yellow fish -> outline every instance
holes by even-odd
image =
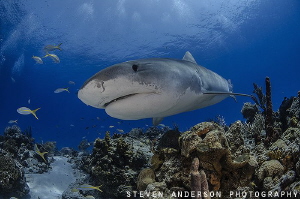
[[[79,190],[97,190],[101,192],[103,191],[99,188],[103,185],[98,186],[94,186],[87,184],[82,184],[84,185],[80,185],[80,186],[76,188]]]
[[[54,61],[52,62],[59,63],[60,63],[60,60],[58,56],[54,54],[50,54],[48,53],[42,58],[49,57]]]
[[[37,146],[37,144],[35,144],[34,147],[35,152],[41,157],[42,157],[42,158],[46,164],[47,162],[44,156],[45,156],[46,153],[49,153],[47,152],[40,152],[40,151]]]
[[[54,93],[60,93],[64,91],[68,91],[66,92],[70,93],[68,89],[70,88],[59,88],[55,90]]]
[[[57,49],[61,51],[62,49],[60,47],[62,43],[58,44],[57,46],[51,45],[46,45],[44,48],[44,49],[46,52],[53,51]]]
[[[21,107],[17,109],[17,111],[18,113],[23,115],[27,115],[31,114],[34,115],[34,116],[37,120],[38,118],[36,115],[36,111],[40,109],[40,108],[33,110],[28,109],[30,108],[25,107]]]
[[[43,64],[43,62],[41,58],[37,56],[32,56],[32,57],[36,62],[38,64]]]

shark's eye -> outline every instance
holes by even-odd
[[[136,73],[138,69],[138,65],[134,64],[133,63],[132,68]]]

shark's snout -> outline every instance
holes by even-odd
[[[103,98],[104,98],[103,92],[105,91],[104,84],[103,86],[104,82],[102,81],[98,81],[92,80],[84,84],[78,92],[78,98],[83,102],[86,104],[96,108],[104,108]]]

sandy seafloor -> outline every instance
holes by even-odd
[[[67,188],[71,183],[75,182],[76,178],[78,174],[77,171],[72,168],[72,164],[68,162],[68,158],[60,156],[54,156],[54,162],[49,166],[53,167],[47,173],[37,174],[25,174],[30,191],[28,195],[21,199],[58,199],[62,198],[62,194]]]

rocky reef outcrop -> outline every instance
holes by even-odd
[[[149,164],[150,157],[152,156],[152,146],[153,138],[165,133],[157,128],[154,128],[143,134],[141,129],[134,129],[126,135],[118,135],[110,136],[108,131],[104,139],[97,139],[95,140],[92,154],[84,159],[84,164],[80,167],[91,176],[89,180],[94,184],[102,185],[103,193],[96,193],[101,197],[109,198],[113,197],[118,198],[126,198],[126,191],[131,192],[136,189],[136,183],[139,172]],[[145,183],[154,179],[153,175],[152,178],[146,179]],[[141,187],[146,186],[139,183]]]
[[[31,128],[26,129],[25,131],[21,131],[20,127],[15,125],[5,128],[3,135],[0,135],[0,196],[5,197],[22,197],[26,196],[29,192],[29,188],[26,182],[25,174],[34,173],[42,173],[47,172],[50,168],[49,164],[53,160],[50,158],[54,155],[45,156],[44,159],[35,151],[34,146],[35,145],[39,147],[39,151],[43,152],[47,150],[51,153],[51,148],[55,148],[55,143],[49,142],[43,144],[38,144],[34,142],[34,138],[32,137]]]
[[[225,194],[227,190],[234,190],[239,187],[246,186],[250,184],[257,165],[255,158],[250,155],[234,157],[231,152],[229,143],[226,137],[224,128],[213,122],[204,122],[194,126],[190,130],[183,133],[178,137],[178,142],[180,144],[173,148],[168,146],[164,147],[161,147],[155,151],[151,161],[151,168],[156,177],[154,182],[148,181],[149,183],[145,190],[145,186],[140,187],[140,191],[156,191],[163,192],[165,196],[171,196],[174,192],[187,190],[188,192],[194,189],[196,183],[205,184],[207,188],[201,190],[221,191]],[[195,182],[195,179],[204,180],[205,183]],[[194,164],[198,165],[199,171],[195,168]],[[233,131],[230,127],[228,131]],[[174,135],[170,134],[171,138]],[[203,176],[201,177],[194,177],[196,176]]]

